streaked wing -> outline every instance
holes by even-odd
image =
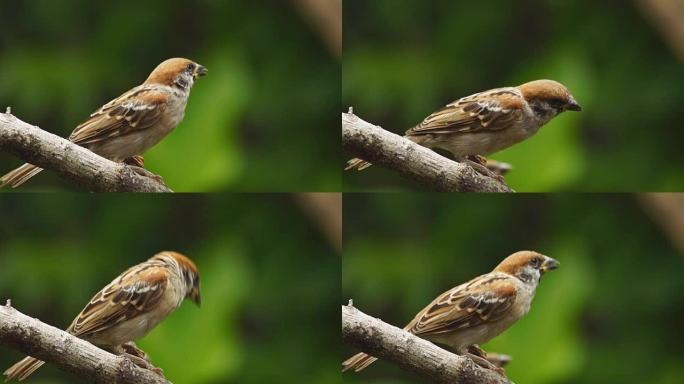
[[[489,321],[495,321],[505,315],[515,301],[517,290],[511,277],[501,274],[489,274],[477,278],[468,283],[464,284],[444,293],[419,313],[405,329],[417,335],[424,336],[452,332],[461,329],[473,327]]]
[[[131,268],[95,295],[66,331],[81,337],[108,329],[154,307],[162,298],[167,285],[168,278],[164,270],[153,266],[146,266],[142,267],[139,265]]]
[[[490,130],[500,130],[508,128],[516,121],[522,118],[523,97],[515,88],[500,88],[462,98],[431,114],[422,122],[416,126],[406,131],[406,135],[437,134],[469,133]]]
[[[89,119],[81,123],[72,133],[68,139],[79,145],[92,144],[113,137],[123,136],[133,131],[149,128],[159,121],[168,104],[168,99],[165,94],[148,86],[141,86],[132,89],[116,99],[108,103],[92,114]]]

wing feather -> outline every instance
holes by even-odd
[[[421,311],[405,329],[419,336],[426,336],[451,332],[461,329],[473,327],[491,321],[496,321],[506,314],[511,307],[515,300],[517,292],[514,282],[510,280],[512,277],[500,274],[494,275],[485,275],[470,282],[454,288],[446,292]]]
[[[443,134],[468,133],[506,129],[522,117],[523,98],[519,91],[514,88],[500,88],[462,98],[431,114],[416,126],[406,131],[406,135]]]
[[[123,136],[131,132],[148,128],[156,124],[161,117],[168,104],[168,97],[163,93],[148,86],[140,86],[129,91],[118,98],[108,103],[92,114],[90,118],[80,124],[70,135],[69,140],[80,145],[93,144],[117,136]]]
[[[103,331],[147,311],[158,303],[163,297],[168,279],[165,272],[158,268],[146,268],[133,271],[134,266],[95,295],[88,304],[74,320],[66,331],[80,337]]]

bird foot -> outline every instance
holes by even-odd
[[[511,362],[512,358],[511,356],[503,354],[487,352],[482,349],[479,345],[475,344],[468,347],[468,353],[481,357],[485,359],[489,362],[497,367],[502,368],[506,365]]]
[[[506,183],[503,175],[497,173],[490,170],[486,165],[486,158],[484,161],[484,166],[480,161],[485,158],[480,156],[476,156],[478,157],[477,161],[471,160],[469,155],[469,157],[464,159],[463,162],[469,165],[477,172],[483,175],[488,177],[493,178],[502,183]]]
[[[134,165],[128,165],[129,168],[134,172],[142,176],[154,179],[154,180],[163,185],[165,185],[163,178],[159,175],[157,175],[141,167]]]
[[[487,352],[482,349],[479,345],[475,344],[474,344],[468,347],[468,353],[487,359]]]
[[[130,355],[136,356],[145,360],[149,362],[150,361],[149,356],[132,341],[131,341],[121,345],[121,352]]]
[[[132,354],[125,352],[122,355],[129,359],[136,365],[141,368],[149,370],[162,377],[165,377],[162,369],[151,364],[147,358],[143,358],[135,354]]]
[[[497,366],[486,359],[486,352],[478,347],[476,353],[471,353],[475,351],[471,347],[465,355],[471,359],[475,363],[483,368],[492,370],[496,372],[505,378],[507,377],[505,371],[502,367]],[[485,356],[481,356],[480,353],[484,353]]]

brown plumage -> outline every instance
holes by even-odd
[[[582,109],[564,85],[551,80],[536,80],[514,87],[498,88],[461,98],[434,112],[417,125],[404,132],[406,138],[425,147],[444,150],[452,154],[456,161],[464,161],[467,156],[485,155],[505,149],[530,137],[554,117],[566,110],[578,111]],[[361,159],[356,158],[349,160],[345,170],[355,169],[362,170],[367,168],[372,164]]]
[[[195,264],[187,257],[177,252],[165,251],[157,254],[148,260],[125,271],[94,296],[65,331],[113,353],[121,353],[124,344],[144,336],[179,306],[186,297],[200,305],[199,273]],[[5,371],[6,380],[23,380],[45,363],[32,357],[26,357]]]
[[[94,152],[108,159],[118,162],[141,155],[167,135],[182,121],[190,90],[195,80],[207,73],[206,68],[188,59],[174,58],[163,62],[156,67],[143,84],[128,91],[91,114],[89,118],[77,126],[71,134],[69,140]],[[29,164],[25,164],[0,178],[0,187],[8,185],[14,188],[19,186],[41,171],[39,167]]]
[[[500,263],[492,272],[482,275],[449,290],[440,295],[422,310],[403,329],[430,341],[450,347],[456,353],[469,356],[477,363],[488,368],[493,368],[483,359],[468,352],[470,346],[485,343],[505,330],[528,312],[541,275],[547,271],[558,267],[559,263],[551,258],[532,251],[520,251],[509,256]],[[343,371],[351,369],[358,372],[378,359],[364,353],[359,353],[343,362]]]

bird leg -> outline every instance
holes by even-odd
[[[136,356],[145,360],[149,362],[150,361],[149,356],[132,341],[131,341],[121,345],[121,352],[129,355]]]
[[[468,353],[470,353],[483,358],[487,358],[487,352],[482,349],[479,345],[475,344],[474,344],[468,347]]]
[[[484,351],[479,345],[474,344],[468,348],[468,352],[486,359],[488,361],[498,367],[503,367],[512,361],[512,357],[511,356],[503,354],[488,352]]]

